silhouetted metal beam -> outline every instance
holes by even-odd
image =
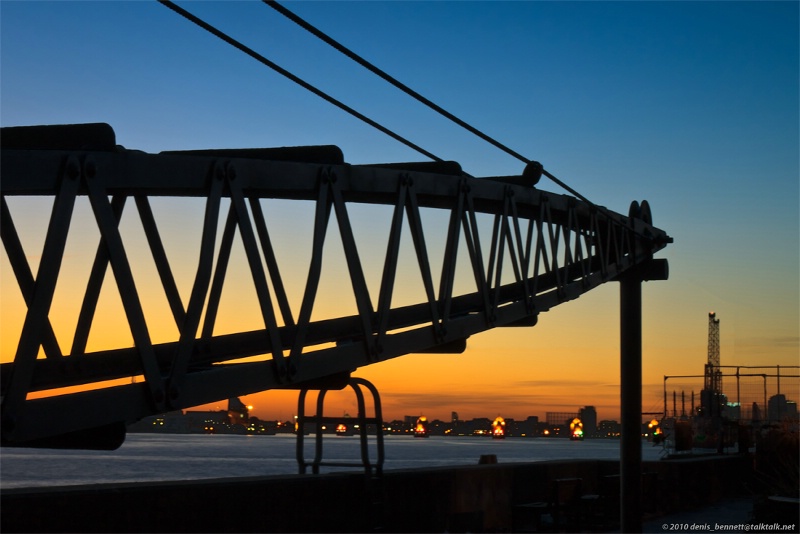
[[[455,162],[348,166],[337,147],[190,151],[183,153],[148,154],[115,147],[113,132],[106,124],[11,131],[0,136],[4,227],[14,229],[6,199],[26,195],[53,198],[55,207],[45,243],[48,265],[41,264],[35,281],[14,231],[3,231],[3,241],[29,312],[14,362],[0,366],[4,442],[29,440],[141,418],[166,409],[179,409],[272,388],[290,387],[414,352],[461,351],[468,336],[496,327],[536,324],[536,316],[644,264],[672,240],[651,223],[648,207],[626,217],[567,196],[535,189],[529,176],[480,179],[463,176]],[[76,334],[75,353],[62,356],[48,322],[49,309],[74,201],[77,196],[89,196],[102,241]],[[314,236],[300,311],[293,316],[260,202],[264,199],[303,200],[315,203]],[[134,196],[168,307],[179,331],[176,340],[155,344],[150,341],[124,239],[118,228],[122,199]],[[152,197],[194,197],[205,201],[198,264],[187,303],[181,301],[148,199]],[[212,335],[235,230],[239,231],[265,328],[216,336]],[[117,288],[136,346],[83,354],[102,272],[109,263],[121,283]],[[327,234],[337,232],[340,238],[357,314],[312,321],[323,264]],[[367,278],[351,225],[350,204],[381,204],[393,208],[381,276]],[[421,303],[392,307],[403,223],[409,228],[424,290]],[[78,385],[102,386],[105,381],[143,375],[145,382],[76,393],[57,390]],[[422,209],[439,210],[449,216],[449,225],[423,228]],[[222,198],[231,198],[230,214],[218,248],[216,232]],[[456,272],[471,273],[476,286],[463,294],[454,294]],[[431,242],[443,243],[441,273],[433,273],[429,259]],[[365,280],[380,279],[376,307]],[[479,214],[494,222],[488,233],[480,237]],[[234,360],[255,356],[262,360],[245,364]],[[40,345],[45,347],[48,359],[36,359]],[[281,324],[273,307],[271,290],[280,310]],[[40,392],[46,398],[26,399],[31,392]],[[337,224],[329,224],[331,212],[336,214]],[[439,241],[428,237],[438,231]]]
[[[620,355],[621,385],[620,389],[621,427],[620,456],[620,515],[622,532],[641,532],[642,525],[641,508],[641,480],[642,474],[641,459],[642,435],[641,437],[642,396],[642,282],[650,280],[666,280],[668,276],[668,266],[666,260],[656,260],[650,259],[619,276],[620,288]]]
[[[620,329],[621,333],[620,358],[621,379],[620,386],[621,418],[620,462],[620,515],[622,532],[641,532],[641,450],[642,372],[641,349],[642,344],[641,325],[641,279],[633,274],[620,279]]]

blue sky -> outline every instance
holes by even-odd
[[[671,281],[646,285],[645,346],[654,352],[645,361],[645,381],[657,382],[663,374],[701,373],[705,355],[707,311],[714,309],[722,321],[722,363],[797,365],[800,316],[800,133],[799,3],[787,2],[294,2],[285,4],[302,17],[441,106],[534,160],[597,204],[625,213],[631,200],[649,200],[656,224],[676,239],[662,256],[670,259]],[[114,126],[119,144],[151,152],[172,149],[337,144],[350,164],[426,159],[289,82],[155,2],[4,2],[0,3],[0,122],[3,126],[104,121]],[[465,132],[357,66],[260,2],[185,2],[183,6],[309,82],[444,159],[458,160],[466,171],[477,176],[519,174],[523,164]],[[537,342],[575,353],[572,367],[583,368],[588,343],[551,340],[577,326],[590,340],[616,338],[617,288],[603,287],[593,295],[548,313],[529,339],[514,340],[515,347]],[[491,332],[478,345],[512,343]],[[541,188],[559,190],[544,179]]]

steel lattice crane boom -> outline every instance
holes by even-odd
[[[653,225],[648,202],[633,202],[627,217],[572,197],[537,189],[542,165],[530,163],[520,176],[477,178],[465,176],[456,162],[348,165],[337,147],[213,150],[152,154],[117,147],[114,132],[107,124],[3,128],[1,139],[2,242],[27,309],[13,360],[1,366],[3,445],[22,445],[53,438],[63,445],[82,433],[91,441],[108,435],[111,446],[127,421],[275,388],[343,387],[353,370],[410,353],[463,351],[468,337],[491,328],[535,325],[538,315],[609,281],[666,279],[666,261],[652,258],[673,239]],[[78,197],[87,198],[100,237],[69,350],[61,345],[51,322],[51,306]],[[150,202],[156,198],[195,198],[205,203],[196,271],[189,294],[182,297]],[[273,238],[282,232],[292,232],[292,220],[270,228],[261,202],[265,199],[312,203],[314,210],[310,257],[299,307],[292,308]],[[127,200],[133,200],[147,248],[136,255],[151,253],[159,281],[146,289],[162,291],[163,317],[172,317],[177,335],[172,340],[153,342],[140,297],[143,287],[129,261],[134,247],[119,226]],[[224,334],[215,333],[226,272],[232,272],[232,245],[237,234],[244,249],[244,264],[236,267],[250,272],[263,326]],[[50,198],[54,202],[38,268],[34,275],[7,202],[18,195]],[[351,291],[356,312],[322,319],[315,315],[326,244],[337,232],[346,265],[341,291]],[[132,345],[87,352],[87,342],[101,290],[117,291],[133,341]],[[364,262],[355,237],[351,212],[359,204],[388,206],[391,214],[381,266]],[[414,265],[423,289],[420,302],[396,305],[400,241],[405,226],[413,244]],[[444,214],[448,224],[425,224],[422,209]],[[456,272],[463,272],[474,286],[457,293]],[[482,235],[478,219],[493,222]],[[109,266],[114,280],[103,280]],[[434,252],[442,263],[429,261]]]

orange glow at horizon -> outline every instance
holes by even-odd
[[[354,374],[374,382],[381,395],[385,420],[402,419],[405,415],[426,413],[430,419],[449,420],[451,412],[458,412],[462,420],[499,414],[519,420],[534,415],[543,420],[547,411],[576,411],[584,405],[596,406],[599,420],[619,418],[619,308],[616,284],[607,284],[579,298],[540,315],[537,327],[496,329],[470,337],[464,355],[411,354],[357,370]],[[663,405],[664,374],[701,374],[706,355],[706,303],[690,314],[676,312],[692,288],[671,289],[670,281],[644,285],[643,412],[659,411]],[[49,318],[62,350],[68,353],[100,234],[86,213],[75,218]],[[126,207],[120,227],[123,233],[152,343],[177,340],[178,329],[168,307],[133,205]],[[274,243],[293,313],[299,310],[308,270],[313,204],[303,203],[294,211],[284,211],[286,206],[265,201],[268,226],[281,228],[281,221],[292,220],[291,231],[274,233]],[[154,209],[183,301],[188,301],[196,266],[202,203],[154,201]],[[265,327],[241,243],[237,235],[214,331],[215,335]],[[319,296],[312,315],[315,320],[357,313],[339,237],[329,230]],[[134,346],[113,274],[108,268],[87,347],[87,352]],[[385,244],[386,222],[376,220],[392,211],[359,205],[352,210],[361,257],[374,306],[377,300]],[[5,252],[0,259],[0,362],[13,361],[27,310]],[[797,365],[797,344],[757,344],[753,334],[737,339],[734,326],[746,331],[744,321],[719,313],[725,324],[721,351],[726,362],[748,364],[751,353],[765,358],[768,364]],[[426,299],[406,227],[393,307]],[[242,397],[244,402],[256,406],[252,414],[262,419],[290,420],[297,411],[297,392],[273,390]],[[44,230],[39,217],[25,217],[28,199],[10,206],[20,225],[24,247],[35,275]],[[356,413],[355,397],[330,395],[327,413]],[[470,271],[460,271],[456,290],[475,291]],[[441,214],[423,213],[426,228],[435,227]],[[430,254],[434,279],[441,268],[441,254]],[[775,321],[765,333],[792,331]],[[755,328],[762,328],[766,319],[754,317]],[[429,249],[435,248],[436,237],[427,237]],[[86,201],[81,199],[78,208],[87,209]]]

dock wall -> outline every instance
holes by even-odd
[[[282,476],[167,482],[2,490],[0,494],[0,529],[3,533],[20,532],[366,532],[379,523],[386,532],[514,531],[512,512],[514,505],[546,499],[553,480],[560,478],[582,478],[584,493],[598,493],[602,479],[619,473],[618,461],[556,461],[532,463],[478,465],[474,465],[448,468],[395,470],[386,472],[381,482],[370,481],[363,473]],[[659,515],[706,505],[726,498],[743,495],[752,471],[752,460],[745,456],[715,456],[645,463],[642,468],[657,483],[643,494],[648,515]]]

